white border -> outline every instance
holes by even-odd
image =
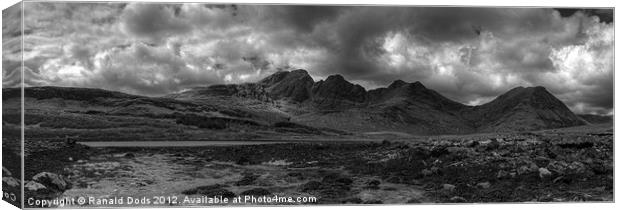
[[[521,0],[503,1],[481,0],[434,0],[430,1],[416,0],[391,0],[387,1],[373,0],[359,0],[354,2],[343,0],[236,0],[189,0],[193,2],[236,3],[241,3],[300,4],[323,4],[390,5],[422,5],[445,6],[513,6],[536,7],[609,7],[615,8],[617,4],[614,0],[589,0],[585,1],[581,0],[548,0],[544,1],[538,0]],[[560,209],[564,210],[577,209],[618,209],[618,205],[614,203],[563,203],[559,204],[495,204],[439,205],[434,204],[424,205],[402,205],[350,206],[337,205],[329,206],[303,206],[294,208],[307,209],[356,210],[360,208],[369,209],[392,209],[405,210],[416,209],[426,210],[435,209],[484,210],[509,209],[510,210],[534,209]],[[620,76],[614,73],[614,107],[619,107],[617,99],[620,94],[619,87],[615,85]],[[18,2],[17,0],[0,0],[0,8],[4,9]],[[290,206],[283,207],[242,207],[243,209],[254,210],[277,209],[289,208]],[[620,202],[618,194],[618,185],[617,176],[614,176],[614,186],[616,191],[614,197],[616,202]],[[6,202],[0,201],[0,209],[18,209]],[[188,2],[177,0],[143,0],[150,2]],[[614,160],[618,160],[618,144],[614,144]],[[210,207],[207,209],[229,209],[232,207]],[[614,130],[618,129],[617,119],[614,117]],[[168,208],[166,209],[185,210],[192,208]],[[618,42],[614,42],[615,49],[618,50]],[[615,34],[614,40],[616,39],[617,27],[614,27]],[[614,66],[617,66],[619,59],[615,59]],[[618,165],[618,161],[615,161],[614,170]],[[75,0],[64,0],[68,2],[78,2]],[[122,2],[124,0],[109,0]],[[84,1],[94,1],[92,0],[81,0]],[[0,108],[0,115],[3,113]],[[152,209],[150,208],[139,208],[142,209]]]

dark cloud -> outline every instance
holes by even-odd
[[[559,12],[562,17],[569,17],[574,15],[575,13],[580,12],[587,14],[589,16],[597,16],[600,20],[601,22],[608,23],[612,23],[613,21],[613,9],[593,9],[573,8],[557,8],[556,10]]]
[[[370,88],[388,85],[394,80],[419,81],[455,100],[470,104],[483,103],[516,86],[544,86],[564,101],[575,111],[581,113],[609,113],[612,109],[613,34],[613,10],[605,9],[502,8],[414,7],[265,5],[183,4],[100,4],[26,3],[26,29],[32,32],[26,36],[27,65],[38,82],[55,85],[98,87],[146,95],[160,95],[199,85],[248,82],[256,81],[277,70],[303,68],[318,80],[333,74],[340,74],[354,82]]]
[[[172,6],[156,4],[132,4],[124,9],[123,15],[121,17],[122,26],[125,31],[140,38],[147,38],[151,41],[157,42],[172,35],[187,33],[191,28],[189,24],[185,21],[175,16],[175,8]]]
[[[284,24],[285,27],[290,27],[296,30],[300,30],[302,32],[311,32],[318,23],[331,20],[341,14],[342,11],[346,9],[346,7],[334,6],[312,6],[290,5],[276,5],[274,6],[266,6],[262,7],[261,12],[266,21],[274,22],[274,24]]]

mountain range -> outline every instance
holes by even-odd
[[[202,97],[225,96],[251,97],[259,100],[284,102],[287,107],[279,109],[288,114],[291,121],[312,126],[336,128],[351,131],[396,131],[417,134],[439,134],[516,131],[533,130],[583,125],[585,121],[570,111],[566,106],[543,87],[517,87],[499,96],[491,102],[477,106],[468,106],[449,99],[417,82],[410,83],[400,80],[392,82],[389,86],[366,91],[362,86],[350,83],[342,75],[332,75],[323,80],[315,82],[306,70],[295,70],[278,72],[257,82],[237,85],[227,85],[229,91],[219,91],[222,86],[213,86],[186,91],[171,97],[189,101]]]
[[[160,97],[146,97],[99,89],[60,87],[25,87],[25,125],[37,132],[27,132],[27,137],[38,138],[57,136],[75,135],[96,140],[115,138],[119,140],[128,139],[132,140],[162,138],[188,139],[241,139],[290,138],[302,136],[339,135],[350,133],[389,132],[422,135],[525,131],[583,125],[589,123],[586,119],[592,119],[599,123],[604,119],[591,116],[581,118],[570,111],[565,104],[542,87],[516,87],[485,104],[474,106],[465,105],[447,98],[417,82],[394,81],[386,87],[369,90],[348,81],[341,75],[332,75],[323,80],[316,81],[304,70],[277,72],[255,83],[216,85],[194,88]],[[19,120],[20,88],[3,88],[3,125],[17,124]]]

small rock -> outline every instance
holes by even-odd
[[[502,170],[498,171],[496,178],[497,177],[498,179],[506,177],[509,175],[508,172],[504,171],[505,170]]]
[[[310,181],[306,183],[301,185],[301,192],[306,192],[311,191],[318,190],[322,188],[322,183],[317,181]]]
[[[287,176],[294,177],[303,177],[303,174],[300,172],[291,172],[287,174]]]
[[[555,172],[559,174],[564,174],[566,171],[568,167],[568,165],[566,162],[562,161],[551,161],[547,166],[546,168],[551,171]]]
[[[539,177],[542,178],[549,176],[553,175],[552,174],[548,169],[544,168],[539,168]]]
[[[478,183],[477,186],[483,188],[483,189],[487,189],[491,187],[491,186],[490,182],[480,182],[482,183]]]
[[[454,191],[456,187],[455,185],[447,184],[443,184],[442,186],[444,190],[449,191]]]
[[[241,165],[249,165],[251,164],[251,160],[247,157],[243,156],[239,158],[236,162],[236,164]]]
[[[135,181],[134,186],[140,187],[143,187],[149,185],[145,182],[141,181],[137,182],[136,183]]]
[[[226,189],[223,188],[228,186],[226,185],[214,184],[216,185],[211,185],[203,186],[183,191],[182,193],[186,195],[202,195],[210,197],[221,196],[225,198],[233,198],[237,196],[236,194]]]
[[[568,169],[575,173],[584,173],[586,171],[586,167],[583,163],[575,161],[568,166]]]
[[[12,177],[2,177],[3,186],[5,183],[8,186],[12,187],[16,187],[20,186],[20,184],[19,180],[16,179]]]
[[[498,140],[494,139],[492,139],[490,143],[487,146],[487,150],[494,150],[499,148],[500,146],[500,142],[499,144]]]
[[[26,189],[30,191],[35,191],[44,190],[48,189],[42,184],[34,181],[28,181],[25,186]]]
[[[418,198],[411,198],[411,199],[406,202],[408,203],[422,203],[422,201]]]
[[[351,185],[353,182],[354,181],[350,178],[344,177],[337,179],[335,181],[336,184]]]
[[[423,176],[429,176],[433,174],[431,170],[427,169],[423,169],[421,173],[422,173]]]
[[[363,200],[360,198],[355,197],[353,198],[349,198],[343,201],[343,203],[359,204],[363,203]]]
[[[459,196],[455,196],[451,198],[450,197],[450,202],[461,203],[467,202],[468,201],[464,198]]]
[[[398,176],[393,176],[388,178],[387,177],[386,182],[391,183],[399,184],[403,182],[403,180]]]
[[[529,172],[529,167],[525,166],[520,166],[522,167],[517,168],[517,173],[518,175],[527,174],[525,173]]]
[[[135,155],[132,153],[127,153],[123,156],[126,158],[135,158]]]
[[[372,180],[367,183],[369,186],[377,186],[381,184],[381,183],[380,181],[375,179],[376,180]]]
[[[380,200],[376,199],[372,200],[369,200],[362,203],[364,204],[382,204],[384,203]]]
[[[603,186],[599,187],[592,188],[594,189],[592,190],[597,191],[601,192],[605,190],[605,187]]]
[[[13,176],[12,175],[12,174],[7,168],[3,167],[2,168],[2,176],[7,177]]]
[[[253,184],[256,180],[256,179],[260,177],[260,175],[248,174],[247,174],[243,176],[241,180],[238,181],[234,184],[237,186],[244,186]]]
[[[469,147],[475,147],[480,145],[480,143],[478,141],[472,140],[469,142],[465,144]]]
[[[241,195],[259,196],[269,196],[273,194],[269,191],[263,188],[252,188],[254,189],[247,190],[242,192]]]
[[[367,183],[367,184],[368,185],[363,188],[366,189],[377,190],[381,188],[379,186],[381,182],[378,180],[372,180]]]

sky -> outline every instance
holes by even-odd
[[[418,81],[449,98],[468,105],[482,104],[517,86],[543,86],[578,114],[609,114],[613,113],[613,64],[614,52],[613,9],[574,9],[494,7],[424,7],[251,5],[102,3],[26,2],[24,9],[24,35],[11,22],[22,13],[17,9],[3,11],[3,87],[12,87],[20,69],[20,53],[23,52],[25,81],[26,86],[52,85],[99,88],[149,96],[157,96],[182,91],[192,87],[257,81],[277,71],[304,69],[317,81],[334,74],[340,74],[350,81],[370,89],[386,86],[398,79],[410,82]],[[23,37],[24,43],[22,52],[18,43]]]

